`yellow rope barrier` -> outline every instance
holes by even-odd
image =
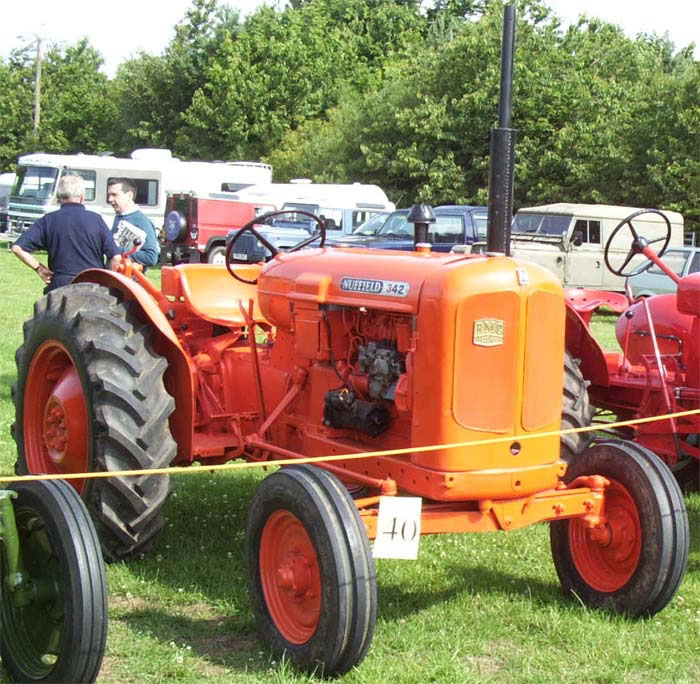
[[[564,430],[493,438],[456,443],[357,453],[342,454],[314,457],[228,463],[215,465],[185,466],[176,466],[161,468],[115,471],[104,471],[88,473],[71,473],[16,476],[0,476],[0,483],[22,482],[39,480],[76,479],[91,479],[113,477],[126,477],[143,475],[196,473],[221,471],[295,464],[356,460],[368,458],[423,453],[432,451],[485,445],[506,442],[519,441],[586,432],[623,427],[690,416],[700,414],[700,408],[677,413],[603,424],[599,423],[581,428],[572,428]]]

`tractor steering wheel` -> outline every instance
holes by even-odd
[[[249,233],[272,254],[268,259],[272,259],[281,251],[271,244],[255,227],[273,217],[292,213],[308,217],[317,223],[319,232],[313,234],[308,238],[282,251],[291,252],[299,250],[320,239],[319,247],[324,247],[326,239],[326,227],[324,221],[312,213],[296,209],[292,210],[288,209],[270,212],[257,216],[246,224],[235,234],[226,247],[225,262],[228,272],[236,279],[244,283],[254,285],[258,282],[257,278],[249,280],[237,274],[232,267],[232,263],[248,263],[250,261],[234,258],[234,246],[245,233]]]
[[[657,253],[658,258],[662,256],[667,249],[671,236],[671,223],[664,213],[656,209],[642,209],[632,214],[620,222],[612,232],[604,248],[604,258],[607,268],[615,275],[625,278],[634,276],[647,270],[655,263],[643,254],[643,249],[648,246],[663,241],[663,245]],[[662,217],[666,225],[665,235],[659,238],[649,240],[639,234],[633,225],[632,219],[647,213],[657,214]],[[632,236],[632,242],[629,250],[622,264],[617,269],[612,266],[609,260],[611,245],[616,235],[626,225]],[[624,270],[638,253],[645,256],[645,260],[638,266],[628,271]]]

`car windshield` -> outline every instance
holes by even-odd
[[[58,169],[50,167],[36,166],[20,166],[18,172],[17,178],[11,196],[29,199],[45,200],[51,198],[53,194],[58,173]]]
[[[528,234],[534,234],[554,236],[562,236],[566,233],[571,222],[572,215],[560,215],[545,213],[519,213],[515,215],[512,225],[511,233]]]
[[[377,238],[396,237],[406,239],[413,237],[413,225],[407,222],[408,211],[393,212],[381,227],[376,234]]]
[[[388,213],[383,212],[374,215],[370,218],[362,223],[353,231],[352,235],[368,236],[372,236],[376,234],[379,229],[383,226],[389,215]]]

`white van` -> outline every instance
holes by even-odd
[[[556,203],[542,206],[523,208],[516,213],[512,223],[510,248],[511,256],[540,264],[554,272],[566,287],[579,287],[624,292],[625,279],[611,273],[604,262],[604,248],[615,227],[626,218],[640,210],[639,208],[607,205]],[[667,226],[662,217],[654,213],[646,213],[632,220],[638,234],[652,240],[665,236]],[[619,268],[629,252],[632,236],[628,227],[622,227],[611,244],[610,263]],[[670,247],[683,247],[683,216],[677,212],[663,210],[671,225]],[[632,269],[644,258],[638,255],[625,267],[625,271]],[[483,251],[484,245],[480,242],[471,252]],[[663,244],[659,242],[653,245],[656,252]]]
[[[370,184],[315,184],[303,178],[286,184],[262,184],[250,186],[230,195],[230,199],[257,205],[266,205],[281,209],[304,211],[320,217],[324,222],[329,238],[350,234],[358,226],[376,213],[395,211],[395,206],[380,187]],[[302,214],[291,214],[274,219],[269,227],[260,225],[257,230],[278,249],[284,249],[300,242],[316,230],[317,224]]]
[[[107,184],[110,178],[123,177],[131,179],[137,187],[136,204],[151,220],[159,233],[163,225],[166,196],[168,190],[185,188],[193,192],[236,191],[248,185],[271,181],[272,171],[270,165],[254,162],[188,162],[175,159],[169,150],[157,149],[143,149],[132,152],[130,158],[119,158],[106,155],[60,155],[37,153],[23,156],[18,159],[17,178],[9,200],[9,230],[18,235],[41,216],[58,208],[56,188],[61,175],[76,174],[84,178],[86,190],[85,207],[101,214],[110,227],[115,213],[106,200]]]

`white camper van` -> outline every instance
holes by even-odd
[[[625,279],[611,273],[604,263],[604,247],[618,223],[641,209],[632,207],[586,204],[556,203],[519,209],[512,221],[510,251],[513,257],[529,260],[546,267],[557,275],[565,287],[579,287],[624,292]],[[654,213],[645,213],[631,221],[638,233],[652,240],[663,238],[668,227],[662,217]],[[632,236],[628,228],[622,227],[611,244],[610,262],[617,267],[621,266],[629,252]],[[671,224],[670,248],[683,247],[683,216],[675,211],[662,211]],[[643,257],[634,257],[624,270],[630,270]],[[484,243],[472,246],[471,252],[484,251]],[[657,242],[652,246],[659,250],[664,242]]]
[[[110,226],[115,213],[106,200],[107,184],[110,178],[123,177],[130,178],[137,187],[136,204],[151,220],[158,231],[162,228],[167,190],[186,188],[193,192],[236,191],[248,185],[271,181],[272,171],[270,165],[254,162],[187,162],[174,158],[169,150],[155,149],[142,149],[133,151],[130,158],[119,158],[106,155],[60,155],[37,153],[23,156],[18,159],[17,178],[9,200],[9,231],[19,234],[41,216],[58,208],[56,193],[57,182],[62,175],[77,174],[84,178],[86,190],[85,207],[103,215]]]
[[[315,184],[305,179],[298,179],[289,183],[252,185],[230,195],[230,199],[257,205],[265,205],[292,211],[304,211],[320,217],[324,222],[329,238],[349,234],[359,225],[376,213],[395,211],[395,206],[379,186],[359,183],[345,184]],[[258,227],[258,231],[278,249],[287,248],[303,240],[316,230],[317,223],[302,214],[289,214],[273,219],[269,227]]]

